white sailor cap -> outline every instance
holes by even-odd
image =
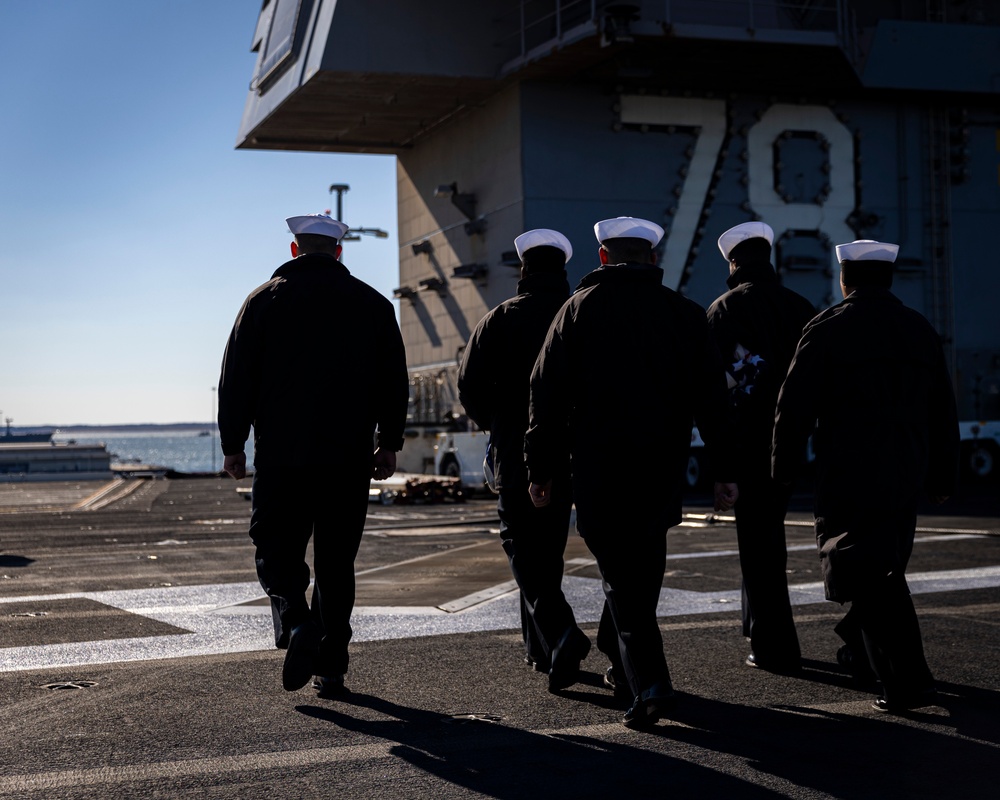
[[[525,252],[539,246],[550,246],[561,250],[565,255],[565,259],[568,263],[572,256],[572,247],[568,239],[560,232],[549,229],[533,229],[521,234],[514,239],[514,245],[519,258],[523,260]]]
[[[598,241],[602,243],[606,240],[620,238],[634,238],[646,240],[654,247],[659,243],[664,234],[663,228],[653,222],[639,218],[629,217],[618,217],[597,222],[594,227],[595,234]]]
[[[773,245],[774,235],[772,228],[765,223],[758,221],[752,221],[737,225],[724,232],[718,240],[718,246],[724,258],[729,260],[730,254],[734,247],[744,241],[754,238],[761,238],[766,240],[769,245]]]
[[[852,242],[836,245],[836,253],[839,264],[848,261],[875,261],[894,262],[900,245],[880,242],[873,240],[856,240]]]
[[[293,235],[306,234],[326,236],[339,240],[347,233],[349,226],[326,215],[320,214],[304,215],[287,218],[286,222]]]

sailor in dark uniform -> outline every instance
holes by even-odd
[[[276,647],[287,648],[282,677],[285,690],[299,690],[314,676],[321,696],[342,691],[349,660],[350,620],[355,594],[354,562],[364,529],[371,478],[386,479],[395,471],[396,452],[401,450],[409,391],[404,349],[391,301],[353,276],[339,260],[346,225],[321,214],[288,218],[293,258],[278,268],[270,280],[252,292],[243,304],[228,340],[219,385],[219,424],[225,471],[237,479],[246,476],[245,442],[253,426],[254,466],[250,536],[256,548],[257,575],[271,601]],[[314,549],[314,585],[311,606],[305,600],[311,577],[305,553],[311,537]]]
[[[742,574],[742,611],[743,633],[750,641],[751,650],[746,664],[777,672],[794,672],[800,669],[800,651],[789,599],[786,571],[787,555],[784,525],[789,499],[789,489],[770,478],[770,456],[775,407],[779,390],[804,327],[816,312],[810,301],[780,284],[770,260],[774,234],[769,225],[758,221],[739,224],[720,235],[718,246],[729,265],[728,290],[707,309],[711,333],[725,364],[740,450],[738,474],[739,500],[734,508]]]
[[[558,691],[577,681],[580,662],[590,650],[590,641],[579,628],[561,589],[571,507],[568,456],[554,474],[560,488],[558,500],[543,508],[534,508],[528,493],[528,476],[523,460],[524,434],[527,429],[529,378],[551,320],[570,293],[565,267],[572,255],[572,245],[562,233],[547,229],[535,229],[522,234],[513,241],[522,265],[516,296],[495,307],[479,322],[463,354],[458,380],[459,396],[468,416],[482,429],[490,431],[490,445],[501,526],[501,541],[520,591],[522,627],[527,663],[548,674],[549,690]]]
[[[618,652],[607,652],[599,634],[598,646],[623,673],[632,702],[622,721],[628,727],[650,726],[672,707],[675,698],[657,619],[657,607],[665,571],[666,531],[681,520],[681,498],[690,446],[693,419],[697,421],[719,477],[729,480],[732,467],[726,428],[728,417],[725,372],[709,334],[704,309],[663,285],[654,249],[664,233],[660,226],[645,220],[622,216],[595,224],[601,267],[588,274],[554,318],[531,376],[530,418],[525,448],[532,498],[538,506],[556,502],[559,495],[558,471],[570,453],[578,530],[597,559]],[[717,484],[719,509],[729,509],[736,500],[736,484]],[[634,491],[635,481],[656,480],[659,492]]]
[[[779,396],[773,440],[772,470],[776,480],[790,484],[799,468],[799,453],[813,427],[817,469],[816,530],[827,599],[841,603],[852,601],[851,614],[860,628],[870,664],[882,685],[883,694],[873,702],[878,711],[898,711],[932,702],[935,685],[924,655],[920,629],[904,575],[914,540],[917,502],[923,492],[940,503],[954,492],[957,480],[959,435],[954,395],[939,336],[924,317],[903,305],[890,291],[898,245],[861,240],[836,246],[845,301],[819,314],[807,325]]]

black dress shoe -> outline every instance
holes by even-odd
[[[309,620],[292,629],[282,671],[282,684],[285,691],[295,691],[305,686],[310,680],[315,672],[319,657],[321,634],[319,627],[314,621]]]
[[[897,699],[887,700],[885,696],[877,697],[871,705],[874,710],[884,713],[901,713],[908,710],[920,708],[934,704],[937,698],[937,691],[933,688],[929,688],[922,691],[906,694]]]
[[[615,697],[626,699],[631,697],[627,682],[621,674],[621,670],[613,665],[610,665],[606,670],[603,679],[604,686],[614,691]]]
[[[636,697],[634,703],[625,714],[622,721],[624,726],[631,729],[649,728],[655,725],[663,715],[676,706],[676,696],[670,681],[666,680],[655,684]]]
[[[755,668],[782,675],[794,675],[801,672],[801,664],[798,659],[791,661],[773,661],[761,659],[754,653],[750,653],[745,660],[745,665]]]
[[[337,675],[333,676],[316,676],[311,687],[317,690],[317,696],[321,698],[333,698],[344,694],[348,691],[345,685],[345,675]]]
[[[563,635],[553,652],[552,665],[549,671],[548,688],[550,692],[557,692],[567,688],[578,681],[580,663],[587,655],[591,647],[591,643],[588,637],[575,626],[568,629]]]
[[[524,655],[524,663],[535,671],[538,672],[548,673],[550,668],[546,661],[532,657],[531,655]]]
[[[615,672],[615,668],[614,665],[609,665],[604,675],[603,680],[604,686],[613,690],[617,690],[618,683]]]

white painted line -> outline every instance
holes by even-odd
[[[518,590],[517,581],[511,580],[452,601],[439,605],[438,608],[449,613],[455,613]]]
[[[679,560],[739,556],[738,550],[719,550],[715,551],[702,551],[686,553],[678,553],[674,554],[668,553],[667,560]],[[931,536],[916,536],[915,544],[968,539],[981,539],[984,535],[977,533],[968,533],[964,534]],[[787,552],[817,551],[817,546],[813,543],[793,545],[787,547]]]
[[[29,603],[55,599],[84,598],[190,631],[185,634],[34,646],[0,648],[0,672],[78,667],[86,665],[266,650],[274,648],[269,606],[242,607],[237,613],[231,607],[259,598],[260,590],[258,583],[243,583],[102,592],[28,596],[1,599],[0,603]],[[355,642],[521,628],[517,592],[509,592],[452,614],[432,607],[358,607],[352,616]],[[740,606],[740,590],[706,593],[664,588],[656,611],[660,618],[737,611]],[[909,574],[908,581],[913,594],[1000,587],[1000,565],[969,569]],[[600,617],[604,599],[599,580],[567,575],[562,586],[579,622],[596,622]],[[790,599],[794,606],[825,603],[822,582],[790,585]]]
[[[309,768],[325,765],[376,761],[380,759],[398,759],[399,743],[382,739],[368,744],[333,747],[314,747],[274,752],[256,752],[220,757],[143,762],[87,769],[69,769],[0,776],[0,796],[20,796],[37,793],[43,796],[61,796],[62,790],[77,791],[87,789],[92,796],[118,795],[147,796],[151,787],[140,786],[140,782],[171,781],[249,772],[278,770],[297,774]],[[515,730],[520,737],[557,737],[567,748],[580,748],[581,752],[606,752],[601,742],[628,740],[635,736],[617,721],[618,712],[610,711],[615,721],[602,724],[535,730]],[[466,735],[448,738],[448,752],[452,758],[495,747],[494,739]],[[447,714],[439,714],[442,725],[449,721]],[[405,714],[397,718],[385,717],[406,722]],[[677,726],[682,724],[670,720],[667,724]]]
[[[356,573],[356,577],[362,576],[408,564],[421,562],[430,559],[437,558],[464,550],[480,547],[487,545],[493,545],[492,541],[486,541],[461,546],[416,557],[393,563],[358,571]]]
[[[214,758],[153,762],[96,768],[53,771],[0,777],[0,795],[20,795],[39,792],[59,795],[62,789],[78,791],[85,787],[105,787],[106,792],[118,794],[113,788],[145,781],[160,781],[261,770],[296,770],[317,765],[371,760],[392,757],[396,749],[395,742],[382,741],[367,745],[303,749],[290,751],[255,753]],[[147,792],[136,785],[133,796],[143,796]]]
[[[721,523],[734,525],[736,521],[736,516],[710,513],[703,514],[685,513],[682,517],[682,522],[676,527],[685,527],[700,528],[711,527]],[[915,529],[917,533],[935,533],[968,534],[980,536],[995,536],[1000,535],[1000,527],[991,529],[972,529],[929,527],[918,525]],[[783,524],[787,527],[795,527],[814,528],[814,519],[786,519]],[[954,535],[947,538],[959,538]]]

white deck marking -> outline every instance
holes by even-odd
[[[264,650],[274,648],[269,605],[242,605],[261,598],[260,585],[253,582],[242,583],[11,597],[0,599],[0,614],[7,603],[38,603],[55,600],[86,599],[187,630],[182,634],[32,646],[0,648],[0,672],[78,667],[88,665]],[[476,594],[486,599],[471,605],[471,596],[439,607],[357,607],[352,616],[355,642],[520,628],[518,596],[509,582]],[[702,592],[663,588],[657,610],[660,618],[732,611],[740,609],[740,591]],[[908,581],[913,594],[1000,587],[1000,566],[909,574]],[[564,577],[563,589],[580,622],[597,622],[604,603],[599,580],[569,574]],[[791,604],[798,606],[825,602],[822,582],[790,585]],[[448,605],[462,606],[452,614],[442,609]],[[703,553],[709,558],[720,553]]]

